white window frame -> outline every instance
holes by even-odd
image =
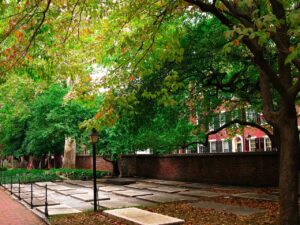
[[[258,137],[254,136],[256,137],[251,137],[249,140],[249,152],[255,152],[256,146],[256,138]],[[254,141],[254,148],[252,148],[252,144]]]
[[[224,110],[220,112],[219,117],[219,123],[220,127],[224,125],[225,125],[226,121],[226,119],[225,110]]]
[[[264,142],[264,151],[272,151],[272,144],[271,139],[267,136],[263,138],[265,139]],[[266,149],[269,148],[269,150]]]
[[[226,153],[225,152],[230,152],[229,149],[230,151],[229,146],[229,140],[225,139],[222,139],[222,152]],[[227,151],[225,151],[225,145],[227,142],[227,148],[228,146]]]
[[[209,141],[210,147],[210,153],[216,153],[217,149],[217,147],[216,143],[217,143],[216,139],[212,140]],[[215,146],[215,148],[213,152],[212,150],[212,144],[216,145]]]

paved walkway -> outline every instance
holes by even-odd
[[[0,188],[0,224],[3,225],[45,225],[45,223],[33,213],[15,200],[7,193],[2,189],[4,188]]]

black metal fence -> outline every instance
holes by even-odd
[[[2,187],[8,192],[12,195],[15,195],[20,202],[21,200],[30,199],[30,201],[24,201],[29,204],[31,209],[35,208],[34,207],[34,201],[35,197],[34,188],[34,184],[35,183],[31,182],[28,183],[28,179],[26,184],[30,186],[30,190],[25,192],[20,191],[22,190],[21,185],[23,185],[26,183],[22,183],[22,179],[20,175],[12,176],[8,176],[4,175],[4,171],[0,171],[1,175],[0,176],[0,186]],[[46,183],[45,187],[45,191],[44,200],[45,198],[44,205],[45,206],[44,213],[45,217],[47,218],[49,217],[48,208],[48,187]],[[29,197],[28,195],[29,192]]]

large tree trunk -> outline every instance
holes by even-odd
[[[284,118],[279,124],[280,144],[280,174],[279,178],[280,196],[280,225],[295,225],[299,224],[298,215],[298,164],[299,152],[298,148],[299,144],[299,140],[297,126],[297,120],[296,111],[292,110],[296,112],[290,113],[285,113]]]
[[[64,157],[63,167],[66,168],[71,169],[75,169],[76,159],[76,140],[70,137],[66,137],[68,138],[65,138]]]

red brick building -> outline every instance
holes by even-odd
[[[259,129],[249,126],[243,126],[235,125],[235,128],[225,128],[217,133],[215,134],[209,135],[208,140],[207,152],[213,153],[230,152],[255,152],[276,151],[276,149],[272,148],[272,144],[270,139],[266,133]],[[212,131],[212,130],[217,129],[225,124],[227,119],[235,119],[235,117],[242,117],[246,121],[253,122],[267,129],[272,133],[272,129],[270,125],[266,122],[262,113],[255,112],[251,107],[243,109],[243,115],[237,115],[237,110],[232,111],[218,110],[221,112],[216,116],[215,116],[209,124],[208,129]],[[298,116],[300,111],[300,107],[297,107]],[[298,117],[298,125],[300,125],[300,117]]]

